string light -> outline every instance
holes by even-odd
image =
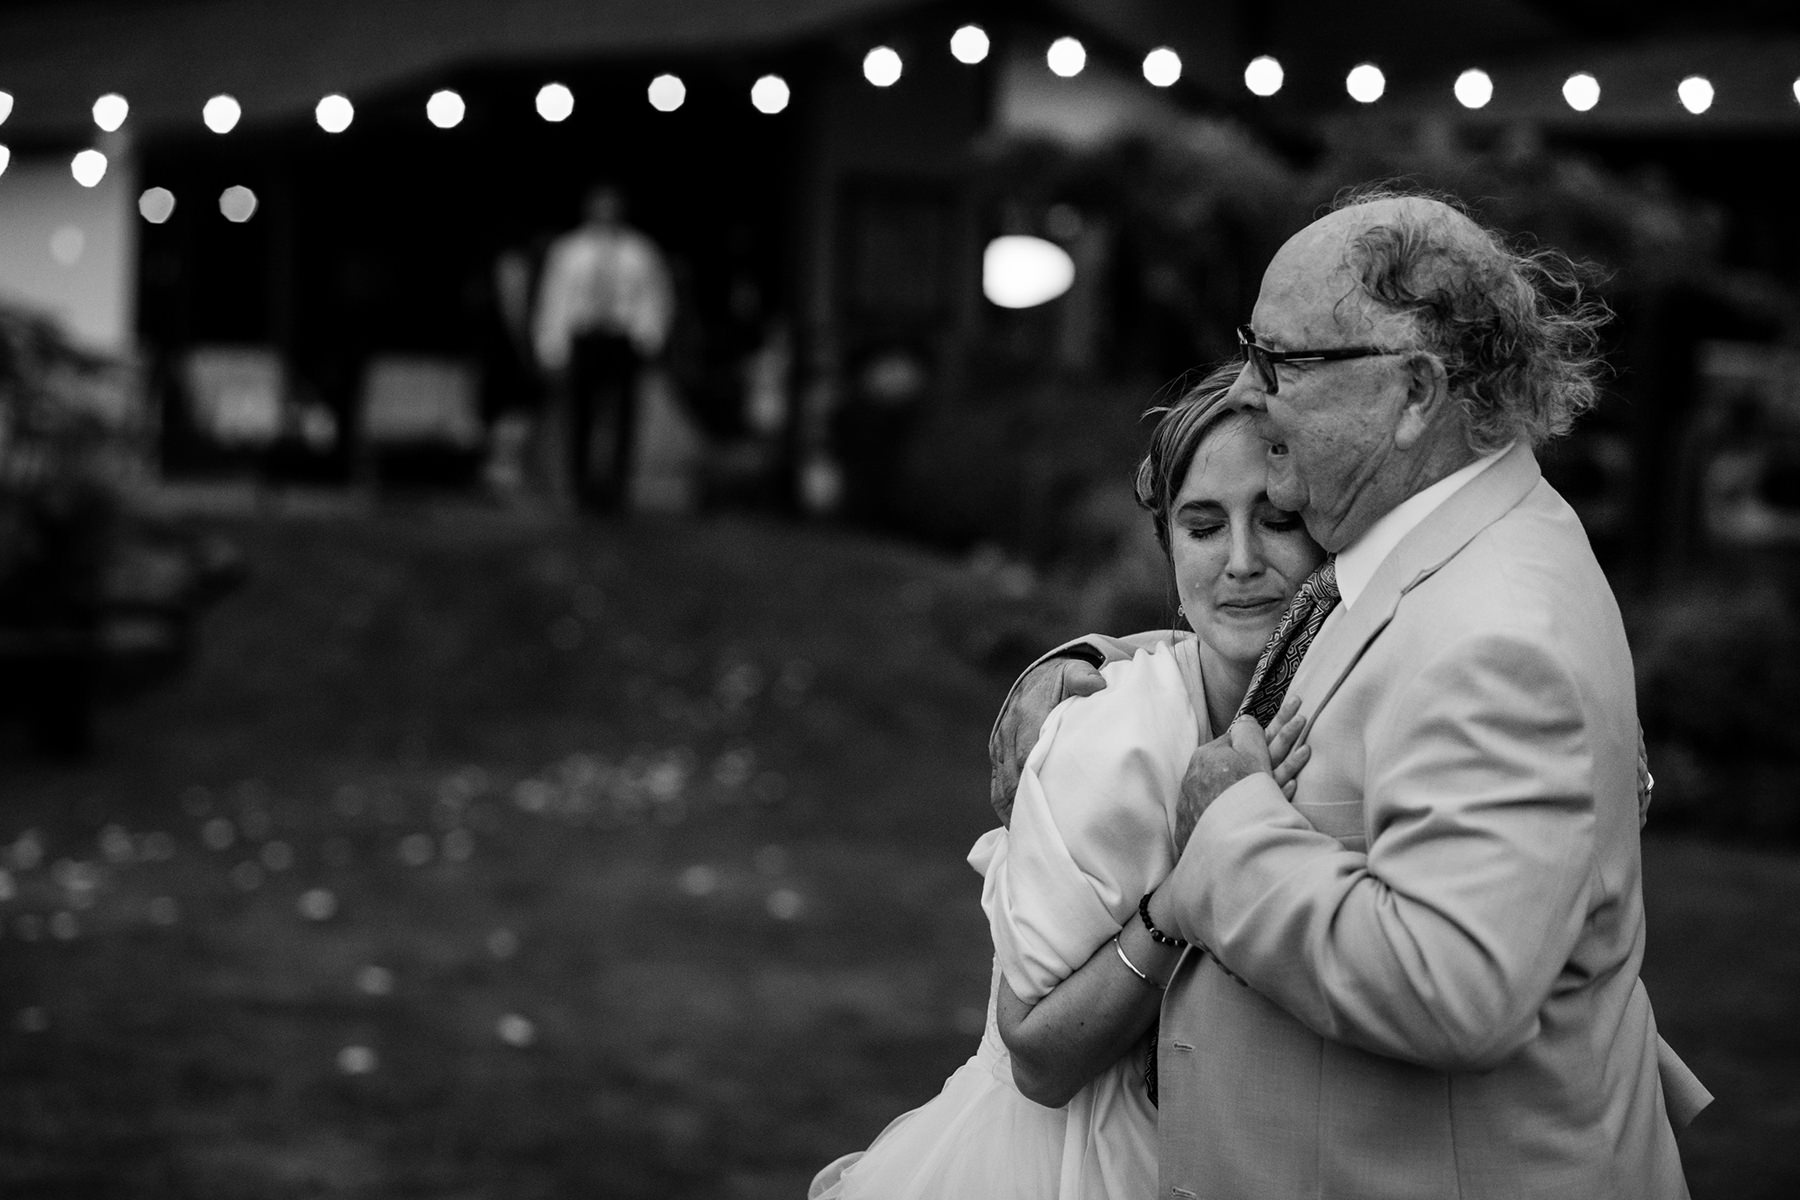
[[[234,97],[227,94],[220,94],[210,98],[203,107],[203,121],[208,129],[217,134],[225,134],[231,131],[238,123],[241,117],[241,107]]]
[[[780,76],[771,74],[759,78],[752,87],[751,96],[752,102],[758,111],[771,115],[782,112],[788,106],[791,96],[789,86]]]
[[[0,144],[0,174],[4,174],[10,160],[10,150],[4,144]]]
[[[1086,52],[1081,42],[1074,38],[1065,36],[1057,39],[1050,45],[1046,55],[1048,65],[1052,72],[1063,78],[1072,78],[1084,69],[1086,61]]]
[[[570,89],[561,83],[553,82],[542,86],[537,94],[535,102],[536,111],[542,119],[554,123],[566,120],[572,113],[574,105],[574,98]]]
[[[432,93],[427,102],[426,109],[428,120],[436,127],[442,129],[451,129],[460,124],[466,114],[466,106],[462,97],[455,90],[442,89]]]
[[[990,50],[990,40],[984,29],[980,25],[969,24],[958,28],[951,37],[950,46],[952,54],[958,61],[968,65],[978,64],[986,59]],[[1800,80],[1796,80],[1797,95],[1800,95]]]
[[[878,46],[867,53],[863,61],[863,73],[866,80],[875,86],[885,88],[891,86],[900,79],[903,68],[901,57],[892,47]]]
[[[1264,97],[1274,96],[1284,84],[1284,71],[1278,60],[1270,56],[1264,55],[1253,59],[1246,67],[1244,74],[1245,85],[1253,94]]]
[[[1454,93],[1457,100],[1465,107],[1471,109],[1478,109],[1490,102],[1493,92],[1493,87],[1491,79],[1486,72],[1479,69],[1464,70],[1455,82]]]
[[[1346,90],[1351,97],[1359,102],[1367,104],[1379,100],[1385,90],[1385,77],[1378,67],[1370,63],[1362,63],[1353,68],[1346,77]]]
[[[1142,65],[1142,72],[1145,79],[1154,86],[1164,88],[1171,86],[1180,79],[1182,65],[1179,55],[1169,47],[1158,47],[1147,54]]]
[[[14,105],[14,100],[11,94],[0,89],[0,124],[4,123],[11,113]]]
[[[662,112],[672,112],[680,108],[685,101],[687,92],[684,82],[678,77],[672,74],[662,74],[654,78],[648,88],[648,98],[653,107]]]
[[[176,205],[175,195],[169,190],[161,187],[152,187],[143,192],[139,198],[138,207],[141,216],[150,224],[161,224],[167,221],[172,215]]]
[[[1579,112],[1586,112],[1595,107],[1600,97],[1600,86],[1598,81],[1591,73],[1579,72],[1569,77],[1563,85],[1562,92],[1565,100],[1572,109]]]
[[[239,185],[235,185],[225,189],[220,195],[219,204],[220,212],[232,223],[243,223],[249,221],[258,208],[258,198],[250,188]]]
[[[97,185],[104,176],[108,165],[106,156],[96,149],[85,149],[74,155],[71,161],[71,172],[77,183],[86,188],[91,188]]]
[[[1677,93],[1679,101],[1688,112],[1697,115],[1704,113],[1711,107],[1715,97],[1714,87],[1704,76],[1693,75],[1683,79],[1678,86]]]
[[[122,126],[129,113],[129,105],[124,97],[116,93],[108,93],[95,101],[92,107],[93,120],[100,129],[106,132],[114,132]]]
[[[342,132],[348,128],[354,119],[354,107],[348,98],[338,93],[332,93],[321,99],[315,109],[315,117],[318,124],[325,132],[334,134]]]

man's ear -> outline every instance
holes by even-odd
[[[1407,389],[1396,426],[1394,437],[1396,447],[1402,451],[1411,449],[1439,419],[1448,403],[1447,375],[1441,359],[1433,353],[1418,351],[1409,356],[1407,364]]]

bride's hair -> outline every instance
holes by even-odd
[[[1158,540],[1166,556],[1170,553],[1170,518],[1172,505],[1201,442],[1216,425],[1235,410],[1226,403],[1227,393],[1239,374],[1243,363],[1234,360],[1211,368],[1174,402],[1149,408],[1144,415],[1158,418],[1150,437],[1149,448],[1137,468],[1135,486],[1137,503],[1150,513]]]

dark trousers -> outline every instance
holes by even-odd
[[[570,413],[570,478],[576,502],[592,507],[609,508],[622,506],[629,494],[642,358],[629,338],[615,333],[594,331],[577,334],[572,341],[568,377]],[[605,436],[603,461],[597,465],[594,444],[596,434]]]

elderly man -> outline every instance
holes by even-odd
[[[1239,331],[1246,362],[1232,393],[1268,445],[1269,498],[1295,511],[1331,557],[1296,598],[1229,733],[1197,751],[1184,784],[1180,862],[1141,910],[1154,931],[1190,945],[1164,997],[1158,1047],[1161,1194],[1167,1197],[1650,1200],[1687,1195],[1673,1131],[1711,1098],[1661,1044],[1639,971],[1645,941],[1640,874],[1637,723],[1631,658],[1616,603],[1573,511],[1541,477],[1532,446],[1563,431],[1593,399],[1594,311],[1552,303],[1571,265],[1555,255],[1519,255],[1456,208],[1433,198],[1384,192],[1349,201],[1292,237],[1270,262],[1250,324]],[[1286,691],[1299,699],[1313,753],[1289,802],[1271,775],[1262,725]],[[995,737],[1004,748],[1041,714],[1044,684],[1028,682]],[[1066,662],[1034,671],[1039,681],[1068,671]]]

